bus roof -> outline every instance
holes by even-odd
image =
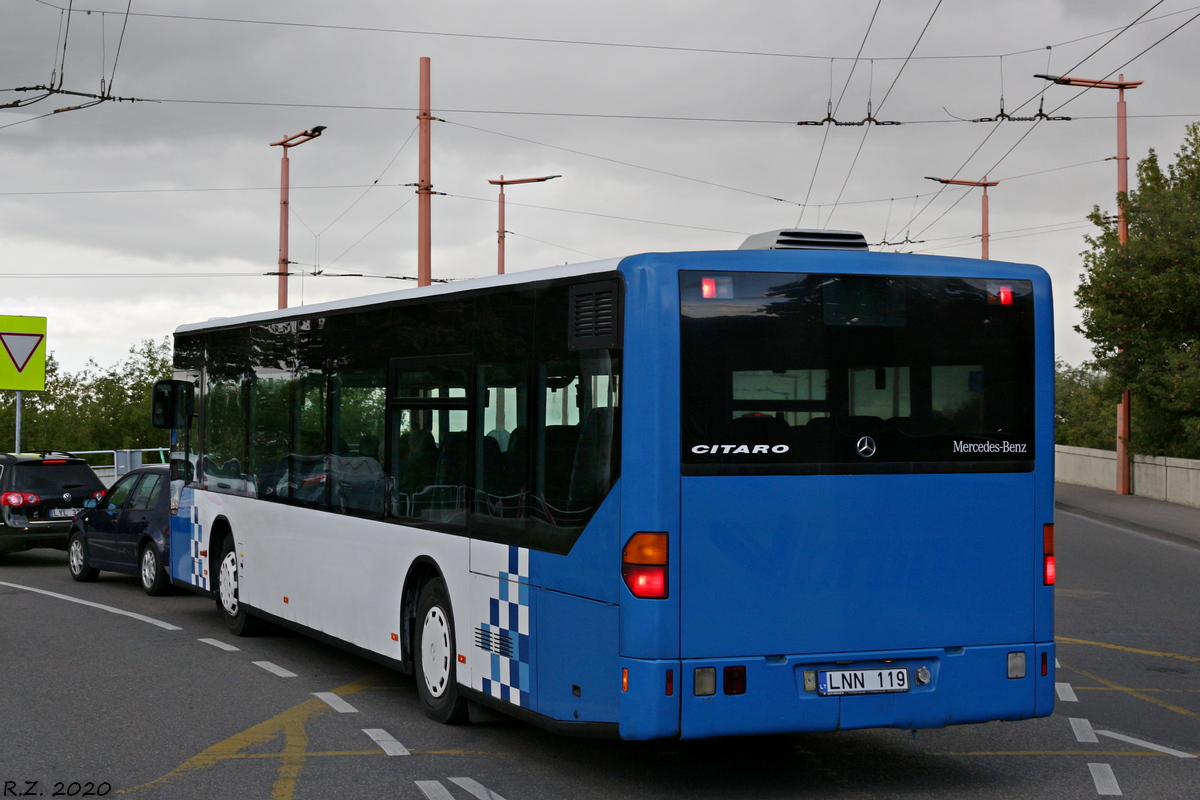
[[[239,316],[210,318],[206,321],[181,325],[175,330],[176,334],[254,323],[303,318],[317,315],[386,304],[394,302],[455,293],[463,291],[524,284],[615,270],[623,258],[613,258],[598,261],[515,272],[410,288],[391,292],[347,298],[328,302],[253,313]]]

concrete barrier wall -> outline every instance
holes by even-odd
[[[1200,461],[1161,457],[1133,455],[1132,492],[1137,495],[1200,508]],[[1111,451],[1062,446],[1056,447],[1056,480],[1113,491],[1116,484],[1116,453]]]

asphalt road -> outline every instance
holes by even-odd
[[[413,800],[582,798],[1092,798],[1115,792],[1131,798],[1200,798],[1200,652],[1197,630],[1200,547],[1156,538],[1062,512],[1058,516],[1058,613],[1060,702],[1053,718],[919,732],[884,730],[678,742],[630,743],[562,738],[514,721],[451,727],[430,723],[420,712],[411,680],[302,636],[284,632],[243,640],[229,635],[210,601],[184,594],[150,599],[132,578],[105,573],[94,585],[71,582],[63,553],[47,550],[0,556],[0,795],[189,799],[409,798]]]

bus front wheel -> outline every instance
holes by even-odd
[[[235,544],[231,536],[225,542],[218,570],[217,604],[231,633],[242,637],[259,635],[265,628],[264,622],[248,613],[240,601],[238,583],[238,564]]]
[[[457,664],[453,620],[447,589],[443,579],[437,578],[426,583],[420,594],[417,609],[417,637],[414,663],[417,688],[426,715],[438,723],[453,724],[466,721],[468,713],[467,700],[458,694],[456,672]]]

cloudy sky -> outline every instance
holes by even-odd
[[[0,104],[29,103],[0,111],[0,313],[47,316],[50,348],[68,369],[115,362],[141,338],[163,338],[181,323],[275,308],[278,235],[280,149],[269,143],[322,124],[324,136],[291,150],[291,248],[293,305],[401,289],[416,272],[416,128],[419,58],[432,59],[433,184],[433,268],[435,279],[490,275],[496,260],[496,190],[486,180],[562,174],[552,182],[508,188],[508,271],[652,251],[734,249],[748,233],[795,226],[860,230],[879,248],[969,257],[979,255],[980,190],[943,187],[924,177],[1000,180],[991,191],[991,258],[1042,264],[1057,287],[1057,352],[1073,364],[1089,358],[1088,343],[1075,333],[1074,297],[1092,206],[1115,210],[1115,91],[1050,86],[1034,73],[1146,81],[1128,94],[1131,167],[1151,149],[1173,158],[1188,123],[1199,118],[1200,6],[1193,0],[841,0],[640,0],[586,4],[555,1],[269,0],[1,0]],[[57,113],[91,98],[18,89],[41,86],[128,99]],[[1013,116],[1070,115],[1071,121],[970,122],[1002,110]],[[843,121],[899,121],[899,126],[795,125],[827,117]]]

